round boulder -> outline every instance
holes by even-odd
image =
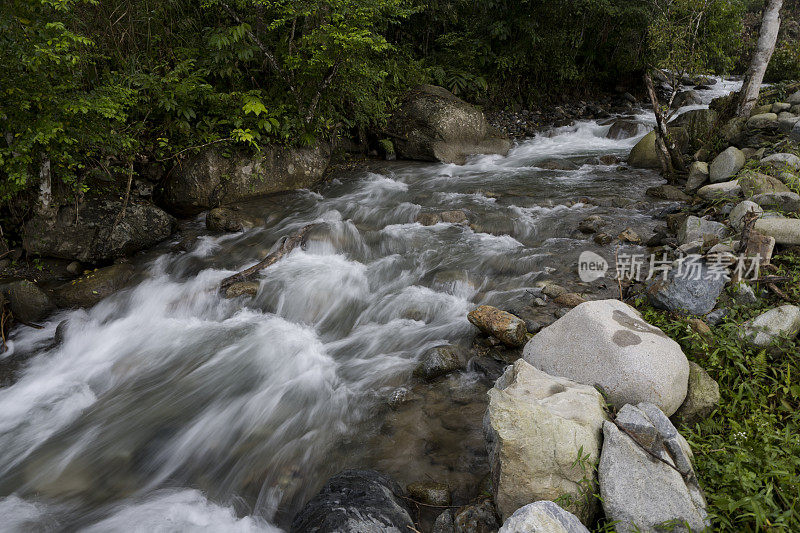
[[[577,306],[560,319],[534,336],[526,345],[523,352],[523,358],[537,368],[555,376],[561,376],[583,384],[600,386],[612,404],[619,409],[627,403],[652,402],[671,416],[685,400],[689,373],[688,360],[678,344],[657,328],[646,323],[635,309],[617,300],[600,300],[587,302]]]

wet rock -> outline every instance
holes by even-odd
[[[594,242],[599,245],[604,246],[608,245],[613,241],[613,237],[606,233],[599,233],[594,236]]]
[[[600,228],[604,226],[607,222],[599,215],[591,215],[579,223],[578,229],[583,233],[589,234],[598,232]]]
[[[409,497],[416,501],[429,505],[440,506],[449,506],[451,502],[450,488],[446,484],[429,481],[410,483],[406,488]]]
[[[402,494],[402,490],[396,482],[387,476],[374,471],[346,470],[332,477],[315,497],[310,500],[294,518],[290,529],[291,533],[361,533],[375,531],[391,533],[406,533],[412,530],[414,524],[404,500],[396,496]]]
[[[765,209],[774,210],[785,213],[793,213],[800,212],[800,195],[793,192],[773,192],[769,193],[756,194],[752,197],[752,201]]]
[[[518,317],[494,307],[484,305],[477,308],[468,314],[468,320],[486,334],[493,335],[507,345],[513,347],[525,345],[526,337],[526,329],[524,321]]]
[[[56,307],[48,294],[31,281],[24,280],[7,283],[2,289],[2,293],[8,301],[10,310],[17,321],[28,323],[35,323],[45,318],[54,311]]]
[[[424,226],[430,226],[435,225],[442,222],[441,215],[434,213],[420,213],[416,218],[416,222]]]
[[[721,239],[728,236],[728,229],[724,224],[693,216],[689,216],[684,221],[677,233],[678,241],[682,244],[694,241],[706,241],[714,238]]]
[[[620,158],[618,156],[611,154],[606,154],[598,157],[597,160],[600,165],[608,166],[617,164],[621,162]]]
[[[664,523],[684,523],[689,531],[703,531],[710,526],[705,508],[706,504],[691,464],[690,451],[686,442],[663,413],[655,405],[642,403],[636,406],[627,405],[620,410],[616,422],[629,433],[624,432],[613,422],[605,422],[603,427],[604,443],[598,470],[601,497],[607,519],[615,523],[616,532],[623,533],[638,531],[661,532]],[[652,459],[651,453],[659,457],[669,464]]]
[[[742,189],[745,198],[749,198],[756,195],[768,193],[783,192],[790,192],[790,189],[779,180],[771,176],[755,172],[748,172],[739,177],[738,182]]]
[[[463,368],[464,366],[459,355],[458,347],[451,345],[442,345],[427,350],[423,355],[420,362],[413,372],[414,376],[429,381]]]
[[[207,209],[269,194],[314,186],[321,180],[330,160],[330,148],[327,144],[319,143],[310,147],[262,146],[257,155],[243,150],[229,156],[223,148],[215,147],[205,150],[178,166],[169,173],[159,194],[160,201],[170,210],[182,215],[192,215]]]
[[[206,228],[211,231],[226,232],[239,232],[254,227],[255,223],[247,217],[240,213],[232,209],[226,208],[216,208],[209,211],[206,216]]]
[[[92,306],[114,293],[124,288],[133,277],[136,269],[131,265],[122,263],[95,270],[58,287],[53,290],[55,300],[59,307],[71,308],[88,307]]]
[[[777,244],[792,245],[800,245],[800,219],[786,218],[761,218],[755,222],[754,229],[760,233],[774,238]]]
[[[69,274],[77,276],[78,275],[83,271],[83,267],[80,262],[76,261],[72,261],[66,268],[66,270]]]
[[[744,153],[736,147],[731,146],[719,154],[712,162],[709,167],[709,179],[712,184],[727,181],[731,179],[744,167],[746,160]]]
[[[467,369],[472,372],[475,372],[484,376],[487,381],[494,383],[503,373],[508,365],[504,361],[496,359],[492,357],[480,355],[480,356],[471,357],[467,364]]]
[[[573,309],[562,318],[540,332],[527,343],[523,352],[523,358],[537,368],[555,376],[561,376],[583,384],[600,386],[612,404],[620,408],[627,403],[646,401],[654,403],[670,414],[674,413],[684,400],[689,372],[688,362],[679,345],[670,339],[659,329],[644,322],[636,310],[617,300],[603,300],[584,303]]]
[[[627,242],[637,244],[642,242],[641,238],[635,231],[630,228],[626,228],[618,235],[618,239],[623,242]]]
[[[697,195],[704,200],[711,202],[718,200],[739,200],[742,196],[742,188],[736,180],[719,183],[713,183],[709,185],[705,185],[697,191]]]
[[[455,533],[455,528],[453,511],[449,509],[439,515],[436,519],[433,526],[432,533]]]
[[[719,385],[705,370],[694,362],[690,362],[690,372],[686,399],[679,409],[672,415],[671,420],[677,425],[684,424],[688,426],[692,426],[708,417],[719,404],[720,398]]]
[[[96,201],[85,202],[76,214],[75,205],[61,207],[54,218],[35,217],[25,224],[23,231],[23,246],[29,254],[46,256],[91,263],[101,262],[128,255],[153,246],[171,235],[176,225],[175,219],[153,204],[130,204],[126,207],[124,216],[118,219],[122,206],[122,201]]]
[[[729,220],[731,227],[738,231],[741,231],[744,221],[745,215],[748,213],[754,213],[759,216],[764,212],[761,206],[754,202],[747,200],[739,203],[730,211]]]
[[[633,148],[628,157],[628,164],[636,168],[662,168],[657,154],[655,144],[656,136],[654,131],[644,136]],[[677,146],[683,153],[688,145],[688,134],[685,128],[681,127],[669,127],[668,132],[676,141]]]
[[[618,140],[634,137],[638,134],[639,128],[639,124],[632,120],[618,119],[613,122],[606,135],[606,138]]]
[[[646,194],[653,197],[671,201],[680,201],[687,202],[691,201],[691,197],[684,193],[676,187],[671,185],[661,185],[653,187],[647,189]]]
[[[793,338],[797,336],[800,331],[800,307],[789,305],[785,305],[770,310],[744,323],[741,329],[740,337],[755,347],[762,348],[769,346],[784,337]]]
[[[675,107],[682,107],[684,106],[700,104],[702,100],[700,96],[696,91],[692,90],[688,90],[680,93],[675,97],[674,102]]]
[[[231,285],[225,290],[225,298],[231,299],[243,296],[255,297],[260,289],[260,283],[256,282],[239,282]]]
[[[552,501],[542,500],[522,507],[506,520],[498,533],[589,533],[589,531],[576,516],[560,507]]]
[[[709,164],[701,161],[696,161],[691,164],[685,188],[687,191],[692,192],[696,191],[709,180]]]
[[[536,164],[537,167],[548,170],[576,170],[580,168],[577,164],[567,159],[550,159]]]
[[[563,294],[568,291],[565,288],[553,281],[549,280],[541,280],[543,281],[538,281],[532,285],[541,290],[543,294],[549,298],[557,298]]]
[[[465,212],[461,210],[454,210],[452,211],[447,211],[441,212],[439,216],[443,222],[447,223],[458,224],[465,224],[469,221]]]
[[[571,308],[577,306],[587,301],[582,296],[576,293],[565,293],[560,295],[554,299],[554,303],[561,306]]]
[[[410,92],[390,120],[389,128],[397,137],[393,138],[398,156],[405,159],[463,164],[467,156],[474,154],[498,154],[505,155],[511,147],[510,141],[489,125],[481,111],[460,99],[442,87],[427,85],[420,85]]]
[[[489,404],[484,421],[484,426],[491,469],[495,504],[501,517],[506,519],[526,503],[543,499],[555,500],[559,498],[569,500],[565,507],[585,521],[590,520],[596,509],[596,500],[592,497],[593,481],[592,471],[581,468],[576,462],[581,450],[590,465],[599,458],[601,444],[600,431],[605,417],[603,397],[592,387],[549,375],[520,359],[505,372],[489,392]],[[583,481],[589,475],[589,484]]]
[[[690,257],[680,259],[674,263],[666,278],[662,276],[652,279],[647,286],[647,293],[650,303],[657,308],[680,314],[703,315],[711,311],[714,307],[727,280],[724,276],[725,272],[719,273],[711,270],[705,261]]]
[[[494,507],[490,500],[485,500],[479,503],[466,506],[461,509],[455,514],[454,523],[456,533],[494,533],[501,526],[495,514]]]

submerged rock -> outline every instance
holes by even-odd
[[[606,418],[602,396],[592,387],[549,375],[535,368],[523,360],[519,360],[505,372],[489,392],[489,402],[484,421],[495,502],[500,516],[506,519],[528,502],[544,499],[567,499],[566,508],[575,513],[584,521],[590,520],[596,509],[596,501],[593,497],[594,477],[592,466],[599,458],[601,444],[600,433],[603,422]]]
[[[428,349],[422,357],[420,362],[413,372],[413,375],[422,379],[430,381],[439,377],[463,368],[464,366],[459,355],[458,347],[450,345],[443,345]]]
[[[513,347],[525,345],[527,331],[524,320],[509,313],[491,306],[484,305],[477,308],[468,314],[468,320],[486,334],[493,335],[505,344]]]
[[[405,159],[463,164],[467,156],[475,154],[498,154],[505,155],[511,147],[511,142],[505,137],[490,126],[480,110],[458,98],[444,88],[430,85],[421,85],[412,90],[390,120],[389,128],[395,135],[394,140],[398,156]]]
[[[636,310],[617,300],[599,300],[579,305],[553,324],[541,331],[525,345],[523,358],[537,368],[554,376],[561,376],[583,384],[601,387],[609,401],[619,409],[627,403],[652,402],[670,415],[675,412],[685,399],[689,372],[688,362],[679,345],[659,329],[644,322]]]
[[[255,221],[232,209],[226,208],[216,208],[209,211],[206,217],[206,228],[212,231],[227,232],[240,232],[255,226]]]
[[[603,428],[604,442],[598,470],[599,487],[606,518],[615,523],[616,532],[623,533],[663,531],[665,527],[677,527],[679,531],[703,531],[710,526],[705,508],[706,503],[691,464],[691,452],[686,442],[663,413],[655,405],[642,403],[635,406],[627,405],[619,412],[616,422],[605,421]],[[653,454],[662,460],[655,460]]]
[[[225,297],[230,299],[246,295],[252,297],[256,296],[260,288],[260,283],[256,282],[237,282],[229,286],[225,291]]]
[[[367,532],[406,533],[415,526],[405,503],[398,495],[402,494],[402,490],[396,482],[387,476],[374,471],[346,470],[330,478],[321,491],[306,504],[294,518],[289,532],[296,533],[363,533]]]
[[[429,481],[410,483],[406,488],[409,497],[418,502],[430,505],[439,506],[449,506],[451,503],[450,489],[447,484]]]
[[[122,201],[89,201],[76,212],[75,206],[63,206],[54,218],[35,217],[25,224],[23,231],[23,246],[29,254],[46,256],[91,263],[106,261],[148,248],[169,237],[175,229],[175,219],[153,204],[130,204],[125,208],[124,216],[120,217]]]
[[[575,515],[563,509],[553,502],[544,500],[529,504],[519,509],[505,521],[498,533],[590,533]]]

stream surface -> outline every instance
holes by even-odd
[[[89,309],[59,312],[40,331],[21,326],[12,333],[8,355],[34,353],[13,385],[0,390],[0,531],[277,531],[287,528],[295,512],[335,473],[348,467],[373,468],[391,475],[402,484],[431,479],[451,484],[456,505],[475,497],[488,470],[481,427],[488,381],[473,367],[430,384],[417,381],[410,374],[427,348],[457,343],[469,358],[475,331],[465,317],[478,304],[530,309],[534,319],[549,324],[558,306],[533,306],[533,283],[547,278],[592,298],[615,297],[617,284],[602,280],[583,285],[577,276],[577,256],[588,249],[613,261],[613,249],[600,247],[577,230],[580,220],[597,213],[610,221],[602,231],[615,236],[629,226],[646,239],[658,223],[655,217],[673,204],[645,197],[645,189],[664,182],[655,172],[594,164],[593,157],[611,154],[624,157],[653,121],[644,111],[633,118],[642,124],[638,136],[622,140],[605,139],[609,126],[587,120],[517,144],[507,156],[475,156],[465,166],[395,162],[343,174],[320,188],[247,203],[242,211],[263,221],[254,230],[221,236],[206,233],[202,218],[188,222],[177,239],[135,259],[139,272],[137,283]],[[256,298],[223,299],[215,289],[222,279],[262,259],[280,238],[312,222],[323,222],[306,245],[262,273]],[[464,209],[471,225],[414,223],[419,213]],[[580,165],[577,170],[543,170],[535,164],[553,158],[566,158]],[[701,93],[705,102],[736,88],[736,82],[722,82]],[[409,400],[390,409],[387,399],[400,394]],[[56,327],[65,320],[61,343],[53,344]]]

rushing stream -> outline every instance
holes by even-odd
[[[599,165],[592,158],[609,154],[624,156],[645,132],[649,117],[642,111],[640,135],[623,141],[604,138],[610,126],[586,121],[516,145],[507,157],[475,157],[465,166],[400,162],[342,175],[315,192],[305,191],[246,204],[245,212],[264,221],[255,229],[240,234],[208,235],[200,218],[187,224],[181,236],[198,235],[191,243],[168,243],[138,259],[139,283],[87,310],[60,312],[39,331],[21,326],[12,333],[10,354],[35,352],[15,384],[0,391],[0,529],[15,531],[85,530],[94,531],[269,531],[287,527],[293,514],[334,473],[348,467],[376,468],[402,483],[433,479],[451,484],[457,504],[472,498],[488,470],[481,431],[487,383],[474,368],[427,385],[410,376],[424,350],[443,343],[459,344],[469,353],[474,332],[465,315],[479,303],[508,309],[532,305],[534,282],[547,278],[594,298],[616,295],[614,283],[581,284],[576,271],[577,255],[585,249],[610,254],[576,229],[581,220],[596,213],[612,221],[603,231],[615,236],[628,226],[646,238],[657,224],[654,216],[671,204],[644,197],[646,188],[663,182],[654,172]],[[280,238],[313,221],[326,223],[314,232],[305,250],[297,250],[263,273],[257,297],[226,300],[215,291],[221,279],[261,259]],[[414,223],[419,213],[464,209],[471,225]],[[577,162],[578,170],[554,171],[535,167],[538,162],[556,157]],[[735,83],[723,82],[701,93],[706,101],[732,89]],[[556,306],[531,307],[543,323],[552,322]],[[386,401],[402,387],[409,401],[392,410]],[[63,320],[60,343],[53,343],[56,328]]]

